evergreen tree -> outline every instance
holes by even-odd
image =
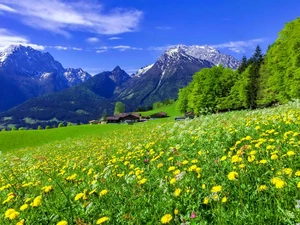
[[[248,66],[248,61],[246,57],[247,56],[243,56],[241,62],[241,63],[238,69],[237,70],[239,74],[240,72],[240,74],[245,71]]]

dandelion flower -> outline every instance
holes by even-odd
[[[286,154],[289,156],[294,156],[295,154],[295,152],[293,151],[288,151]]]
[[[27,209],[29,205],[25,203],[25,204],[20,207],[20,210],[23,211]]]
[[[222,156],[221,159],[221,161],[225,161],[227,158],[227,156]]]
[[[77,201],[81,199],[84,195],[84,193],[79,193],[75,196],[74,200]]]
[[[205,196],[203,203],[204,204],[208,204],[209,203],[209,199],[206,197]]]
[[[8,218],[9,220],[13,220],[17,218],[18,217],[20,213],[11,208],[9,209],[5,212],[5,218]]]
[[[41,196],[37,196],[30,205],[33,207],[39,207],[37,206],[41,205],[41,199],[42,197]]]
[[[65,220],[63,220],[59,222],[55,225],[68,225],[68,222]]]
[[[220,185],[216,186],[213,186],[211,190],[212,193],[216,193],[221,191],[222,190],[222,186]]]
[[[49,186],[44,186],[41,190],[45,192],[46,193],[50,192],[53,188],[53,186],[51,185]]]
[[[99,219],[98,219],[96,223],[97,224],[101,224],[109,220],[109,218],[107,217],[103,217]]]
[[[139,182],[138,180],[138,184],[142,184],[146,183],[147,180],[148,179],[145,178],[141,179]]]
[[[171,214],[168,214],[164,215],[161,219],[161,223],[164,224],[168,224],[172,219],[172,215]]]
[[[103,196],[107,194],[109,192],[106,190],[107,189],[103,190],[100,192],[100,196]]]
[[[25,220],[23,219],[21,220],[20,221],[15,224],[17,225],[24,225],[25,224]]]
[[[227,202],[227,198],[225,197],[223,197],[221,201],[223,202],[221,203],[226,203]]]
[[[174,212],[175,215],[178,215],[179,212],[178,209],[175,209]]]
[[[180,195],[181,191],[181,189],[179,188],[177,188],[174,193],[174,196],[178,197]]]
[[[230,172],[228,175],[228,179],[230,180],[234,180],[238,177],[238,173],[233,171],[234,172]]]
[[[173,178],[170,180],[170,184],[175,184],[176,182],[176,178]]]
[[[265,185],[260,185],[260,188],[259,186],[258,191],[263,191],[267,190],[267,186]]]

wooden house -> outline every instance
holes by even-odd
[[[150,118],[163,118],[168,117],[167,113],[165,112],[157,112],[159,113],[155,113],[151,115],[150,114]]]

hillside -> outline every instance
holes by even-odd
[[[274,108],[251,111],[240,111],[204,116],[191,120],[155,124],[143,123],[139,126],[126,126],[126,130],[120,129],[101,134],[52,142],[38,146],[2,154],[2,158],[0,179],[2,182],[0,198],[3,203],[0,209],[0,223],[5,225],[24,219],[28,223],[63,224],[85,223],[128,224],[178,224],[182,223],[199,224],[268,224],[270,220],[274,224],[294,224],[300,222],[299,202],[300,172],[299,142],[300,106],[299,101]],[[87,127],[65,128],[65,130],[89,128]],[[50,132],[63,132],[64,127]],[[5,218],[8,213],[13,216]],[[12,136],[19,132],[11,132]],[[16,176],[6,176],[12,173]]]

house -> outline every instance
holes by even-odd
[[[90,121],[89,122],[90,125],[98,124],[100,122],[97,120],[92,120]]]
[[[159,113],[155,113],[151,115],[150,114],[150,118],[163,118],[168,117],[167,113],[163,112],[157,112]]]
[[[195,116],[194,112],[186,112],[184,115],[185,118],[188,118],[193,119],[196,115]]]
[[[107,123],[129,123],[138,122],[141,115],[142,114],[134,113],[121,113],[119,114],[115,114],[114,116],[110,116],[106,118]]]

